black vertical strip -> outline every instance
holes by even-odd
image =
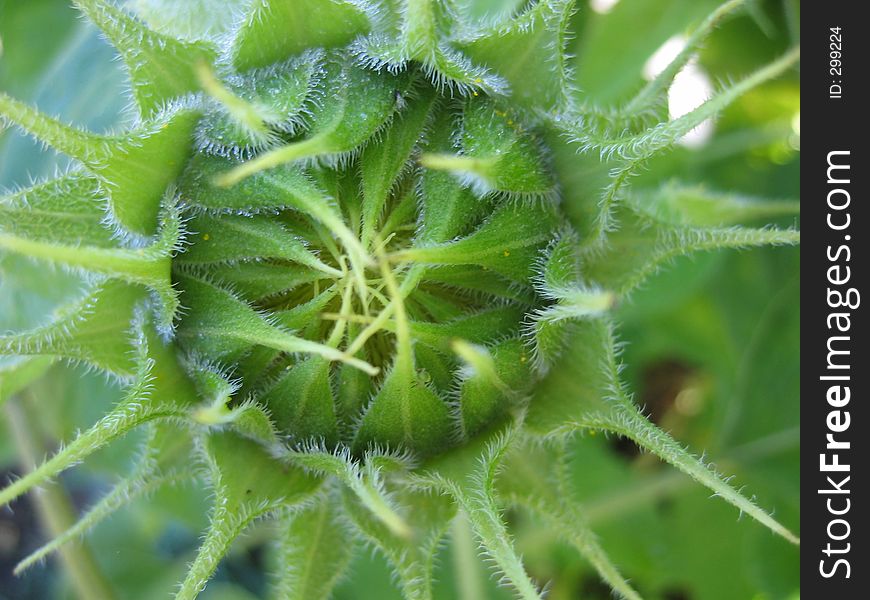
[[[801,164],[802,232],[801,318],[802,336],[802,395],[801,402],[802,450],[801,587],[805,599],[854,599],[867,597],[870,564],[867,560],[867,498],[870,482],[867,461],[869,432],[867,382],[870,370],[867,358],[868,335],[865,313],[866,272],[870,266],[867,239],[870,234],[867,206],[870,169],[865,143],[870,131],[867,114],[870,109],[867,78],[869,56],[866,20],[861,15],[867,4],[848,0],[803,2],[801,35],[802,49],[802,160]]]

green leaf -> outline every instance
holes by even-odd
[[[550,447],[525,440],[523,444],[505,456],[505,466],[495,481],[499,496],[514,505],[525,507],[541,518],[548,528],[557,533],[593,565],[599,575],[619,596],[628,600],[640,600],[640,596],[627,582],[602,548],[589,526],[577,499],[571,496],[560,476],[559,470],[564,460],[564,448],[559,447],[557,451]]]
[[[480,201],[449,172],[427,168],[422,172],[420,184],[420,193],[422,204],[422,217],[419,236],[421,242],[435,243],[448,241],[461,233],[487,205]],[[448,153],[456,150],[453,132],[458,116],[450,107],[444,107],[436,112],[425,150],[428,154]]]
[[[397,450],[410,450],[422,455],[434,454],[443,449],[450,443],[454,433],[446,402],[438,394],[419,379],[415,372],[394,366],[387,374],[381,388],[366,408],[353,442],[354,451],[358,452],[378,445]]]
[[[320,474],[334,476],[352,491],[367,509],[388,528],[392,535],[407,539],[411,537],[411,531],[404,517],[399,514],[393,496],[387,493],[378,463],[382,461],[397,462],[401,463],[403,459],[388,455],[381,455],[377,453],[367,453],[362,461],[354,459],[346,450],[333,453],[313,444],[296,451],[290,451],[287,455],[291,462]]]
[[[231,52],[233,65],[240,71],[274,64],[311,48],[331,48],[345,45],[358,35],[365,33],[369,27],[369,17],[355,4],[345,0],[264,0],[251,4],[251,10],[245,17],[234,39]]]
[[[351,536],[341,521],[339,513],[330,501],[324,501],[295,513],[288,513],[281,518],[277,557],[279,575],[275,590],[275,597],[284,600],[329,600],[336,584],[344,576],[352,557],[355,545]]]
[[[122,227],[137,235],[152,235],[156,229],[159,210],[170,186],[182,171],[192,148],[191,138],[194,127],[199,117],[197,111],[183,110],[148,123],[144,128],[117,138],[105,140],[103,156],[96,156],[94,161],[82,160],[100,179],[109,198],[112,218]]]
[[[572,335],[573,323],[568,320],[558,320],[536,319],[533,316],[526,328],[526,336],[532,340],[533,361],[537,370],[542,373],[546,373],[550,368],[561,356],[565,348],[568,338]]]
[[[429,77],[433,85],[442,92],[448,91],[464,95],[474,95],[479,90],[486,93],[497,95],[508,93],[508,84],[500,75],[470,60],[468,56],[446,45],[438,45],[432,49],[431,54],[422,53],[415,57],[422,62],[423,70]]]
[[[216,212],[274,210],[282,208],[291,208],[299,211],[326,227],[329,232],[343,244],[348,251],[349,258],[360,288],[364,288],[364,272],[368,259],[365,251],[356,236],[342,219],[340,211],[333,199],[315,186],[301,170],[283,165],[265,172],[259,171],[229,187],[212,187],[213,174],[218,172],[220,165],[227,165],[227,160],[216,158],[205,158],[202,163],[194,162],[197,168],[189,171],[192,175],[186,183],[182,183],[182,196],[189,197],[193,205]]]
[[[208,531],[176,595],[176,600],[191,600],[197,596],[212,576],[220,561],[227,553],[232,543],[254,520],[278,509],[293,507],[309,499],[320,487],[320,480],[288,465],[282,465],[259,444],[230,431],[210,433],[204,442],[211,469],[215,500]]]
[[[101,136],[77,129],[45,115],[35,109],[0,92],[0,117],[8,119],[39,140],[80,161],[100,179],[103,192],[109,199],[110,214],[113,220],[134,237],[151,236],[157,229],[159,212],[168,187],[181,172],[191,149],[191,134],[199,114],[191,110],[181,110],[170,114],[162,113],[136,130],[117,136]]]
[[[513,432],[498,434],[488,442],[485,451],[475,469],[459,480],[454,480],[436,477],[436,484],[450,493],[467,516],[484,552],[495,564],[506,581],[510,583],[520,597],[526,600],[540,600],[543,596],[528,574],[516,549],[496,504],[495,497],[494,484],[499,464],[510,443]]]
[[[546,297],[550,294],[552,290],[556,290],[574,285],[581,281],[580,257],[578,236],[570,231],[563,231],[542,256],[541,265],[537,274],[535,285],[538,292]]]
[[[364,537],[375,545],[385,556],[393,568],[405,598],[419,600],[431,600],[434,563],[439,544],[455,513],[455,507],[445,495],[415,492],[408,489],[397,489],[395,493],[396,502],[404,506],[413,507],[407,518],[412,530],[411,537],[396,536],[390,529],[359,501],[358,497],[349,491],[344,493],[344,506],[347,513]]]
[[[290,233],[272,218],[264,216],[246,216],[224,215],[220,217],[201,215],[189,220],[188,230],[196,239],[196,243],[189,246],[175,260],[180,263],[196,264],[268,258],[279,258],[300,264],[333,276],[342,277],[342,272],[323,263],[311,252],[303,241]]]
[[[449,171],[481,196],[494,192],[501,192],[510,196],[534,198],[549,198],[555,194],[555,184],[544,161],[542,146],[536,142],[534,135],[520,123],[519,117],[511,114],[510,109],[494,101],[476,99],[465,104],[461,143],[462,155],[426,154],[421,157],[421,163],[428,168]]]
[[[149,117],[161,110],[168,101],[198,89],[194,68],[199,61],[213,63],[217,55],[216,47],[201,41],[183,41],[155,32],[128,14],[103,0],[75,0],[75,3],[92,22],[99,27],[119,52],[128,68],[135,98],[143,116]]]
[[[254,153],[279,144],[281,133],[292,135],[304,127],[312,104],[318,100],[310,94],[320,83],[323,73],[323,51],[315,50],[280,64],[249,71],[242,75],[231,76],[220,82],[206,65],[201,65],[199,75],[205,91],[211,95],[214,101],[197,128],[196,137],[198,148],[206,153],[229,157],[248,158]]]
[[[410,450],[424,455],[433,453],[443,449],[449,441],[451,426],[446,405],[434,389],[427,386],[416,369],[414,362],[413,341],[405,301],[406,297],[422,273],[418,268],[409,271],[400,287],[382,249],[378,247],[378,260],[382,277],[390,298],[389,302],[380,313],[348,348],[348,353],[354,352],[361,340],[365,340],[366,332],[374,332],[386,325],[391,315],[395,312],[395,359],[378,392],[366,408],[355,433],[353,445],[357,452],[383,445],[394,451]]]
[[[417,344],[414,348],[414,360],[421,372],[421,379],[431,385],[440,396],[449,397],[455,386],[454,378],[456,365],[455,360],[443,353],[438,352],[423,344]]]
[[[581,430],[604,430],[628,437],[640,446],[650,451],[679,469],[779,535],[794,543],[799,543],[798,539],[769,515],[729,485],[724,478],[693,456],[667,434],[644,417],[628,395],[619,377],[619,363],[611,325],[605,319],[584,323],[577,331],[564,358],[571,370],[554,368],[538,389],[528,411],[526,423],[534,432],[553,437],[569,435]],[[571,374],[579,370],[587,374],[581,382]],[[566,395],[571,398],[570,402],[565,401]]]
[[[142,289],[122,283],[109,281],[99,286],[79,302],[62,310],[50,324],[25,332],[0,335],[0,355],[39,355],[65,358],[75,361],[82,361],[121,377],[132,377],[136,372],[135,358],[132,353],[133,335],[130,324],[136,305],[143,300],[144,295]]]
[[[90,158],[94,163],[97,159],[99,138],[95,135],[70,126],[45,115],[29,105],[0,92],[0,117],[4,126],[9,122],[14,124],[43,143],[50,145],[53,149],[83,161]]]
[[[403,7],[402,42],[404,52],[411,58],[417,58],[431,54],[438,45],[440,36],[444,34],[449,26],[447,21],[451,18],[449,4],[437,0],[405,0]]]
[[[342,361],[373,374],[378,370],[363,361],[350,357],[331,347],[297,337],[279,326],[272,324],[268,318],[258,313],[249,305],[226,290],[206,281],[183,275],[180,279],[183,290],[182,300],[189,308],[178,329],[178,336],[184,339],[189,348],[211,359],[219,361],[228,357],[237,357],[254,346],[259,345],[290,353],[314,354],[331,361]]]
[[[239,404],[232,405],[233,397],[239,390],[241,383],[239,379],[230,379],[231,375],[221,368],[196,358],[188,358],[185,362],[186,369],[197,390],[198,397],[204,402],[191,412],[191,418],[202,425],[221,427],[229,425],[238,433],[268,446],[278,444],[279,440],[267,409],[250,398]]]
[[[210,265],[202,269],[203,276],[223,287],[237,291],[245,300],[254,301],[274,296],[280,293],[292,290],[299,286],[316,281],[325,277],[323,273],[299,265],[257,261],[226,264],[220,264]]]
[[[457,290],[454,295],[453,290],[440,289],[436,286],[431,285],[425,278],[422,283],[409,294],[408,299],[409,312],[417,322],[430,322],[434,324],[440,324],[464,317],[468,309],[472,309],[473,304]]]
[[[106,215],[104,203],[101,198],[99,181],[95,178],[81,173],[73,173],[0,198],[0,231],[20,237],[52,243],[70,243],[74,245],[115,246],[112,233],[102,222]]]
[[[336,411],[339,416],[340,422],[345,423],[352,422],[359,414],[374,391],[373,384],[373,379],[361,371],[342,364],[338,369],[336,380],[336,396],[337,404]],[[361,327],[355,323],[348,323],[345,335],[348,344],[359,335]],[[353,355],[362,360],[367,360],[365,349],[361,349]]]
[[[564,353],[548,372],[536,389],[528,409],[524,423],[527,428],[536,434],[545,435],[555,431],[565,423],[577,420],[583,416],[608,410],[606,398],[609,383],[606,371],[601,367],[602,353],[606,356],[608,361],[615,361],[611,327],[605,318],[578,322],[573,328]],[[570,393],[571,402],[565,402],[568,389]],[[585,374],[581,379],[575,375],[579,372]]]
[[[661,222],[655,227],[648,219],[624,210],[617,213],[622,223],[620,229],[610,235],[607,247],[603,250],[585,252],[582,258],[582,270],[586,279],[621,296],[625,296],[635,289],[670,261],[678,257],[722,249],[736,249],[770,245],[794,245],[800,242],[800,232],[793,229],[730,227],[698,227],[676,226]]]
[[[512,301],[527,305],[535,304],[535,298],[532,286],[508,279],[486,268],[473,265],[444,265],[426,272],[426,282],[437,283],[450,288],[479,292],[494,299]]]
[[[281,433],[290,436],[290,442],[296,444],[302,441],[323,440],[326,445],[333,446],[338,440],[338,434],[335,410],[335,402],[330,380],[330,363],[323,358],[315,356],[304,359],[291,366],[275,383],[267,388],[257,399],[269,409],[274,424]]]
[[[421,98],[414,97],[406,110],[398,114],[383,134],[379,142],[367,146],[360,157],[362,202],[362,243],[365,248],[372,240],[390,194],[397,180],[410,165],[411,153],[415,148],[426,125],[436,96],[429,90],[423,90]]]
[[[181,4],[174,0],[133,0],[128,4],[133,11],[154,30],[181,39],[193,40],[216,39],[229,32],[238,17],[240,10],[248,4],[248,0],[187,0]]]
[[[191,400],[189,387],[176,378],[174,359],[166,356],[166,351],[154,347],[161,343],[152,335],[148,335],[149,341],[145,342],[145,333],[141,337],[136,347],[137,354],[134,358],[137,368],[136,378],[126,391],[123,399],[110,411],[91,427],[77,436],[50,458],[21,478],[0,490],[0,506],[7,504],[33,487],[52,478],[140,425],[159,419],[183,419],[186,415],[185,411]],[[149,345],[153,348],[152,357],[148,357]],[[106,346],[106,338],[101,337],[101,342]]]
[[[458,394],[458,412],[461,420],[463,433],[466,438],[473,437],[507,414],[530,389],[535,381],[530,353],[521,340],[511,339],[493,345],[487,349],[483,366],[469,363],[472,368],[461,373]]]
[[[546,368],[558,355],[563,340],[569,329],[568,321],[574,321],[602,317],[615,305],[616,296],[611,292],[578,284],[573,285],[547,289],[546,297],[555,300],[554,304],[536,310],[532,313],[528,330],[534,338],[536,360],[540,368]]]
[[[458,48],[475,62],[486,66],[506,79],[510,86],[510,98],[526,108],[538,108],[551,109],[561,107],[565,102],[571,75],[566,59],[565,48],[569,39],[568,27],[575,4],[575,0],[541,0],[522,14],[505,23],[500,23],[482,33],[477,33],[471,40],[457,42]]]
[[[497,22],[509,19],[513,15],[520,11],[525,3],[524,0],[455,0],[455,4],[457,12],[463,19],[473,23],[488,23]]]
[[[32,240],[0,232],[0,248],[32,258],[45,261],[82,272],[86,275],[95,274],[102,275],[131,284],[140,284],[150,289],[159,298],[158,315],[158,327],[164,332],[170,332],[178,306],[177,294],[170,281],[171,253],[175,250],[179,237],[180,218],[174,207],[170,207],[163,216],[158,238],[148,247],[135,249],[50,243]]]
[[[362,63],[379,70],[386,69],[392,72],[398,72],[405,69],[408,61],[415,60],[420,62],[424,71],[438,90],[468,94],[481,90],[493,93],[505,93],[507,85],[504,79],[480,65],[475,64],[466,56],[449,45],[446,40],[450,36],[456,17],[452,4],[438,0],[404,0],[403,5],[391,11],[400,15],[401,24],[396,24],[388,34],[379,31],[365,38],[356,41],[353,48]]]
[[[410,177],[401,181],[396,191],[394,203],[388,210],[388,215],[383,223],[379,236],[383,241],[397,235],[401,235],[412,227],[416,220],[419,208],[419,203],[417,189],[408,185],[413,181]]]
[[[327,197],[311,180],[302,169],[295,166],[283,166],[264,173],[259,173],[230,187],[214,186],[214,178],[239,163],[231,159],[203,154],[194,155],[178,183],[180,194],[189,206],[215,213],[241,212],[245,213],[270,212],[289,207],[297,208],[302,202],[324,202]]]
[[[724,226],[785,216],[798,216],[800,209],[799,201],[773,201],[732,193],[709,190],[700,185],[692,186],[671,182],[663,185],[658,189],[634,191],[626,197],[626,203],[638,213],[667,225],[702,227]]]
[[[327,306],[338,294],[338,286],[334,285],[321,292],[309,301],[297,305],[289,309],[275,311],[274,316],[276,322],[287,328],[294,330],[315,329],[319,335],[320,321],[320,316]]]
[[[533,264],[539,253],[554,237],[554,230],[558,224],[558,218],[553,209],[540,203],[520,207],[512,203],[505,203],[498,206],[493,213],[476,231],[461,239],[433,245],[422,245],[398,252],[391,258],[401,261],[411,261],[433,265],[461,265],[474,264],[490,269],[510,279],[523,282],[529,279]]]
[[[534,310],[526,321],[526,335],[532,339],[535,362],[539,371],[544,372],[558,359],[571,332],[573,321],[600,317],[613,308],[616,300],[615,293],[584,283],[581,273],[577,236],[566,232],[546,251],[535,285],[538,294],[549,301],[548,305]]]
[[[510,335],[519,333],[519,327],[525,313],[523,309],[515,305],[507,305],[499,307],[475,312],[467,311],[462,317],[438,323],[416,321],[412,321],[409,325],[413,339],[444,352],[450,352],[452,342],[458,337],[476,344],[486,344],[491,343]]]
[[[304,160],[319,159],[333,161],[356,150],[373,136],[393,115],[397,102],[397,92],[403,91],[409,80],[404,77],[395,82],[333,56],[326,63],[323,78],[322,99],[313,108],[310,118],[312,125],[305,139],[288,144],[267,152],[233,169],[218,179],[219,185],[230,186],[258,172],[284,164]],[[398,88],[392,83],[398,83]]]
[[[146,285],[156,290],[161,291],[168,286],[168,274],[170,265],[169,254],[173,247],[174,240],[161,241],[146,249],[105,248],[40,242],[0,232],[0,245],[3,249],[36,259],[45,260],[64,267],[76,269],[89,273],[104,275],[131,283]],[[174,234],[165,236],[174,239]]]
[[[175,448],[173,467],[209,462],[215,502],[211,528],[178,596],[197,597],[238,535],[255,519],[278,516],[282,528],[258,527],[248,547],[281,535],[281,595],[328,597],[359,537],[384,549],[406,598],[505,595],[462,584],[470,569],[448,568],[444,584],[432,584],[438,541],[457,507],[469,516],[488,557],[525,598],[538,598],[537,581],[554,580],[548,595],[569,597],[596,587],[568,544],[583,553],[617,592],[636,597],[596,543],[566,485],[561,442],[579,432],[614,432],[654,451],[741,507],[752,506],[638,413],[621,384],[609,309],[674,257],[743,244],[798,243],[798,231],[748,228],[763,217],[787,228],[796,210],[714,191],[717,185],[772,194],[790,177],[794,147],[795,76],[746,97],[721,121],[719,137],[706,150],[661,156],[694,123],[786,67],[796,54],[722,92],[684,121],[665,121],[665,90],[709,35],[701,60],[711,73],[747,72],[783,48],[782,25],[795,26],[795,1],[766,15],[768,40],[745,18],[708,35],[742,0],[678,0],[653,7],[619,2],[607,16],[586,9],[571,17],[572,0],[94,0],[79,2],[118,19],[105,28],[143,58],[138,84],[164,97],[125,135],[96,135],[68,127],[0,94],[0,112],[85,165],[71,174],[0,200],[0,321],[21,331],[82,281],[59,279],[63,264],[90,284],[126,286],[138,301],[103,306],[99,319],[82,314],[85,350],[126,365],[139,391],[40,470],[45,478],[141,423],[173,424],[171,434],[146,442],[150,450]],[[778,310],[794,290],[774,283],[792,268],[790,249],[710,257],[638,291],[614,313],[625,323],[631,365],[625,376],[677,438],[744,467],[767,455],[741,475],[794,523],[794,432],[770,432],[775,402],[753,402],[793,365],[792,313]],[[643,592],[716,597],[763,595],[773,598],[795,595],[794,553],[761,529],[734,525],[731,505],[707,502],[705,489],[673,470],[614,452],[608,442],[592,435],[576,442],[575,487],[593,498],[589,517]],[[108,92],[59,108],[47,96],[58,82],[106,91],[103,60],[89,61],[93,28],[85,23],[66,50],[43,74],[38,88],[25,82],[43,68],[27,58],[33,24],[53,0],[33,0],[0,21],[0,36],[17,68],[14,86],[34,89],[44,111],[103,132],[116,110],[94,122],[79,118],[115,102]],[[99,546],[121,540],[140,563],[104,553],[115,586],[142,598],[161,595],[186,565],[138,551],[161,527],[164,507],[196,511],[199,492],[169,493],[93,533]],[[34,417],[58,441],[104,407],[110,388],[67,393],[73,375],[59,367],[32,388]],[[677,58],[641,92],[640,67],[654,48],[718,5]],[[673,359],[693,370],[671,409],[654,399],[658,362]],[[58,542],[78,534],[142,489],[138,470]],[[0,365],[0,402],[8,366],[16,389],[41,373],[50,361],[16,356]],[[341,596],[384,597],[379,565],[365,563]],[[566,33],[570,21],[585,90],[572,89]],[[12,172],[36,165],[18,142],[7,146]],[[238,584],[217,581],[203,595],[253,597]],[[699,554],[705,540],[745,534],[770,542],[748,538]],[[658,185],[678,172],[714,189]],[[471,530],[464,552],[449,553],[460,564],[475,559]],[[756,144],[755,169],[742,169],[739,153]],[[99,459],[114,467],[129,457],[117,447]],[[619,94],[629,103],[597,107],[586,102]],[[147,27],[117,9],[136,3]],[[567,139],[603,156],[576,156]],[[73,325],[55,338],[74,349]],[[232,170],[247,165],[253,170],[232,186]],[[355,77],[358,94],[348,101],[343,87]],[[635,174],[648,189],[628,194]],[[505,508],[530,508],[534,522]],[[49,16],[41,33],[50,39],[56,30]],[[376,454],[385,445],[404,452],[401,456]],[[157,309],[163,341],[150,327]],[[161,467],[147,478],[156,487],[165,472]],[[33,268],[25,255],[50,259]],[[176,312],[175,284],[186,308]],[[0,432],[0,456],[10,452]],[[138,464],[161,462],[149,453]]]
[[[231,409],[226,417],[226,422],[231,423],[234,431],[250,439],[268,446],[280,445],[280,438],[271,419],[268,410],[258,403],[252,400],[248,400]]]
[[[238,506],[291,506],[308,497],[320,487],[321,479],[308,474],[302,469],[290,467],[275,458],[259,444],[231,432],[211,432],[206,439],[206,450],[218,480],[216,484],[222,488],[222,495],[228,503]]]
[[[206,402],[222,405],[226,404],[234,393],[238,391],[239,382],[233,379],[227,371],[196,356],[189,356],[184,361],[183,365],[191,381],[196,388],[197,396]]]

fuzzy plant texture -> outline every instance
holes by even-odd
[[[590,530],[566,480],[570,441],[582,432],[621,436],[670,464],[762,527],[797,545],[798,538],[723,476],[647,418],[623,382],[614,311],[668,261],[713,250],[799,243],[796,228],[743,224],[797,214],[795,203],[767,201],[676,182],[635,190],[631,180],[693,130],[757,87],[796,67],[797,46],[745,76],[720,86],[698,107],[675,119],[667,111],[668,90],[717,25],[747,8],[742,0],[730,0],[693,25],[679,54],[628,101],[598,106],[576,87],[569,51],[576,6],[572,0],[488,3],[459,0],[252,0],[132,3],[134,10],[103,0],[74,0],[75,7],[114,46],[126,70],[135,116],[114,133],[94,133],[66,123],[6,93],[0,93],[1,118],[72,161],[59,175],[19,188],[0,199],[0,252],[47,279],[76,276],[80,293],[45,323],[0,335],[3,403],[62,360],[84,365],[117,381],[124,396],[102,417],[0,491],[0,505],[6,505],[136,430],[145,430],[133,468],[100,500],[17,566],[18,573],[79,538],[127,503],[167,485],[177,495],[209,490],[208,527],[173,593],[182,600],[202,594],[237,538],[252,527],[270,537],[270,594],[279,599],[329,599],[356,551],[369,545],[386,557],[402,595],[410,600],[432,599],[436,557],[448,536],[466,564],[482,558],[504,587],[525,600],[547,597],[547,581],[530,576],[505,509],[528,510],[590,563],[613,594],[630,600],[641,597]],[[73,563],[83,597],[126,596]],[[456,593],[469,600],[483,595],[469,574]]]

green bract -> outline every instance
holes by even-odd
[[[102,0],[77,0],[79,9],[104,32],[126,63],[140,119],[126,132],[106,136],[78,130],[0,93],[0,116],[78,162],[69,173],[6,196],[0,204],[0,249],[81,272],[90,289],[46,326],[0,336],[0,353],[20,358],[2,365],[3,389],[19,389],[48,366],[46,356],[78,361],[116,376],[129,387],[116,409],[32,472],[0,491],[2,505],[140,425],[150,429],[140,466],[72,529],[22,563],[21,569],[91,526],[137,494],[205,471],[214,497],[210,529],[176,596],[192,599],[203,589],[235,537],[263,515],[278,519],[279,598],[326,598],[350,556],[350,536],[366,538],[386,554],[406,598],[430,598],[434,551],[459,509],[505,580],[524,598],[539,598],[540,585],[529,578],[499,511],[503,501],[529,505],[550,523],[571,522],[568,538],[619,595],[638,598],[587,531],[567,497],[522,481],[520,470],[497,478],[499,468],[519,455],[556,470],[563,439],[581,430],[604,430],[631,438],[787,539],[795,537],[641,415],[620,383],[610,309],[670,258],[710,249],[799,242],[798,231],[737,226],[747,219],[792,212],[793,208],[678,186],[629,195],[627,180],[651,158],[746,91],[784,71],[798,60],[797,50],[719,93],[680,120],[656,119],[658,105],[670,81],[690,55],[683,54],[630,104],[608,115],[578,102],[565,56],[571,0],[542,0],[490,19],[473,18],[464,3],[438,0],[265,0],[234,2],[221,22],[222,3],[199,1],[169,19],[156,3],[143,3],[142,20]],[[582,223],[562,210],[562,180],[545,139],[617,159],[593,216]],[[719,18],[741,3],[731,1],[700,27],[689,46],[698,45]]]

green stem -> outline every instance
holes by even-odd
[[[696,52],[703,41],[721,22],[728,15],[746,3],[746,0],[731,0],[723,4],[710,14],[688,39],[684,47],[668,66],[642,89],[626,106],[624,110],[625,113],[635,113],[643,110],[655,102]]]
[[[25,131],[56,150],[81,161],[93,167],[99,157],[96,151],[99,147],[99,138],[89,133],[74,128],[43,114],[36,109],[5,94],[0,92],[0,118],[5,117]]]
[[[7,234],[0,234],[0,247],[29,257],[46,260],[59,264],[119,278],[132,283],[139,283],[158,289],[168,286],[170,281],[171,261],[168,256],[154,256],[146,251],[119,249],[113,249],[85,246],[80,247],[58,244],[53,244],[35,241]]]
[[[275,335],[271,337],[239,335],[241,338],[253,344],[260,344],[289,353],[306,353],[318,355],[332,362],[342,362],[361,370],[374,377],[380,370],[363,360],[354,357],[353,353],[341,351],[330,346],[301,338],[276,330]]]
[[[584,504],[584,512],[590,523],[605,523],[621,517],[633,511],[651,505],[655,500],[673,495],[692,486],[692,481],[676,470],[669,470],[602,496]],[[798,429],[776,433],[738,447],[726,453],[718,462],[724,465],[732,465],[737,466],[750,464],[795,448],[799,445],[800,438]]]
[[[724,500],[761,523],[793,544],[800,545],[800,539],[761,509],[734,489],[712,470],[688,452],[674,440],[643,416],[633,406],[619,412],[619,417],[611,419],[604,426],[609,430],[632,439],[635,443],[679,469],[696,481],[712,490]]]
[[[510,431],[492,443],[475,471],[461,482],[447,481],[447,489],[467,516],[476,536],[480,541],[482,546],[523,600],[542,600],[542,595],[526,570],[521,557],[517,552],[510,534],[496,503],[494,486],[499,466],[514,433]]]
[[[269,140],[271,132],[265,122],[260,110],[256,106],[237,96],[223,85],[216,76],[211,66],[205,62],[200,62],[195,69],[200,84],[205,92],[221,104],[227,113],[256,137],[264,141]]]
[[[452,172],[469,173],[479,175],[488,174],[491,169],[497,164],[497,160],[493,157],[476,157],[460,155],[439,153],[426,153],[421,155],[419,161],[421,165],[429,169]]]
[[[146,422],[160,418],[185,416],[181,410],[149,406],[148,401],[134,396],[122,402],[112,411],[88,430],[80,435],[49,459],[35,467],[22,477],[0,491],[0,506],[7,504],[36,485],[45,485],[47,481],[134,428]]]
[[[493,500],[491,490],[475,489],[468,492],[457,487],[453,492],[455,499],[465,512],[471,516],[475,532],[488,553],[523,600],[542,600],[541,595],[526,571],[521,559],[517,553],[506,526],[499,514],[498,508]]]
[[[211,525],[193,563],[191,564],[186,577],[176,595],[174,600],[194,600],[205,587],[207,583],[214,573],[220,561],[227,553],[232,543],[258,515],[239,515],[241,507],[236,506],[228,507],[219,499],[211,519]]]
[[[286,145],[264,153],[253,159],[234,168],[217,178],[215,182],[218,186],[225,187],[234,185],[259,172],[268,170],[278,166],[306,158],[316,157],[326,152],[320,137],[316,136],[308,139]]]
[[[367,340],[383,328],[392,316],[396,309],[395,302],[391,301],[357,337],[345,352],[349,355],[355,355],[364,345]],[[404,299],[410,294],[422,278],[427,268],[423,265],[417,265],[409,270],[400,287],[398,298]]]
[[[356,279],[360,297],[365,300],[367,296],[366,289],[365,267],[370,261],[366,251],[356,236],[329,202],[327,197],[320,195],[294,195],[295,200],[293,206],[320,222],[339,240],[346,249],[353,273]],[[278,188],[284,188],[280,179],[263,173],[264,181]],[[250,165],[250,161],[242,166]],[[226,175],[232,175],[232,171]]]
[[[377,243],[376,247],[381,273],[384,281],[395,313],[396,333],[396,368],[410,379],[413,375],[414,363],[411,334],[404,302],[404,297],[393,274],[381,245]]]
[[[357,496],[365,507],[375,515],[396,536],[405,539],[410,539],[412,535],[412,530],[403,518],[396,512],[374,480],[375,475],[364,471],[358,474],[351,474],[345,478],[345,482]]]
[[[739,249],[758,246],[795,245],[800,244],[800,230],[767,228],[760,229],[733,227],[731,228],[701,229],[686,229],[679,231],[670,238],[661,238],[658,245],[659,249],[652,254],[647,262],[633,273],[622,285],[618,291],[620,296],[624,296],[639,286],[665,263],[676,258],[700,252],[728,249]]]
[[[359,463],[348,456],[342,456],[323,451],[311,449],[304,452],[290,451],[288,456],[294,463],[326,475],[332,475],[344,483],[357,497],[364,506],[397,536],[403,539],[410,539],[412,531],[409,525],[396,511],[390,500],[385,494],[379,479],[379,472],[370,462],[361,468]]]
[[[89,547],[82,541],[75,541],[59,549],[60,559],[77,596],[83,600],[109,600],[115,597],[106,578],[101,571]],[[31,493],[41,522],[51,537],[58,537],[75,524],[76,519],[68,493],[58,481],[44,484]],[[5,413],[9,421],[13,439],[25,469],[32,471],[36,468],[37,458],[44,450],[38,441],[40,435],[31,416],[25,413],[15,400],[5,406]]]
[[[139,477],[123,480],[108,494],[71,526],[59,533],[50,541],[29,555],[17,564],[14,570],[14,574],[18,575],[52,553],[63,549],[67,545],[83,537],[85,533],[127,504],[156,490],[168,483],[174,483],[188,477],[187,473],[174,473],[170,475],[158,474],[147,472],[145,478]]]
[[[458,600],[477,600],[485,597],[483,586],[478,568],[479,561],[477,558],[476,545],[474,541],[470,524],[464,512],[460,511],[454,519],[452,524],[453,556],[454,569],[456,574],[456,592]]]

